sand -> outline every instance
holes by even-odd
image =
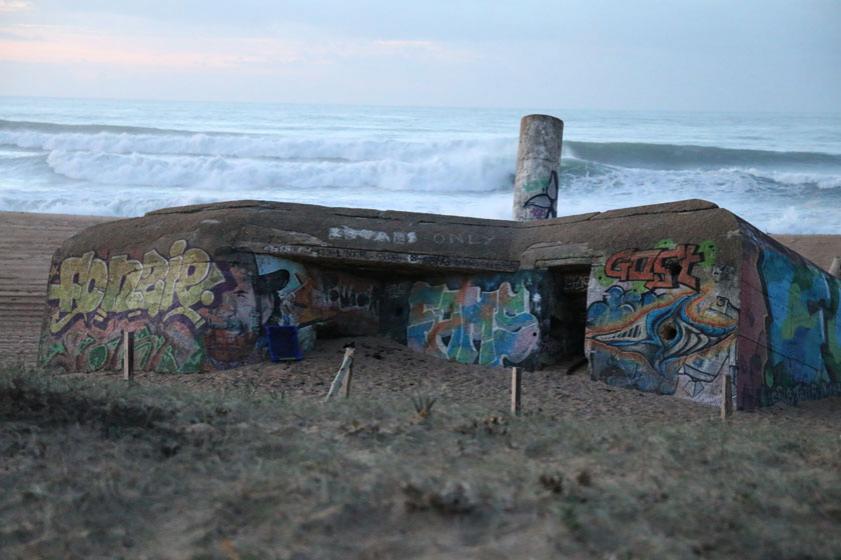
[[[134,382],[140,384],[168,384],[200,390],[271,394],[279,399],[323,401],[343,359],[345,343],[352,342],[356,345],[350,395],[357,399],[368,399],[386,395],[405,399],[407,411],[413,397],[429,396],[444,404],[469,405],[486,409],[490,415],[505,414],[510,408],[510,370],[506,368],[459,364],[414,351],[394,341],[379,336],[323,340],[300,362],[267,362],[226,371],[187,375],[148,373],[135,373]],[[590,379],[584,367],[567,368],[572,364],[561,364],[536,371],[522,373],[522,414],[564,419],[594,420],[621,417],[648,422],[706,422],[718,420],[720,413],[718,408],[678,398],[613,387]],[[834,397],[815,401],[805,401],[795,407],[781,403],[749,413],[738,413],[741,418],[779,418],[814,429],[838,429],[841,398]],[[104,372],[79,376],[117,380],[122,379],[122,372]]]
[[[47,287],[47,278],[52,254],[64,240],[89,226],[115,219],[104,217],[12,212],[0,212],[0,310],[0,363],[19,362],[33,365],[36,357]],[[777,239],[796,250],[824,268],[828,268],[834,256],[841,256],[841,235],[775,235]]]
[[[47,279],[52,255],[64,240],[89,226],[114,219],[101,217],[9,212],[0,212],[0,361],[7,362],[23,361],[32,364],[35,358],[45,303]]]
[[[813,262],[825,270],[828,270],[832,262],[835,257],[841,257],[841,235],[804,235],[772,234],[774,238],[783,244],[805,256]]]

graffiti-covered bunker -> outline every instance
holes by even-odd
[[[159,210],[142,217],[95,225],[67,241],[53,257],[40,353],[42,364],[70,371],[90,371],[120,367],[122,330],[134,332],[136,369],[187,373],[231,368],[266,360],[265,332],[268,324],[296,324],[304,348],[311,348],[321,337],[387,335],[423,352],[464,363],[538,367],[585,355],[594,380],[710,403],[720,403],[722,374],[733,374],[737,406],[749,409],[783,399],[815,398],[839,392],[841,374],[841,282],[724,209],[701,199],[528,222],[519,222],[252,201],[233,202]]]

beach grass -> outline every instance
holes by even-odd
[[[841,554],[841,436],[833,429],[795,430],[768,417],[734,422],[646,420],[619,417],[582,421],[531,414],[515,417],[475,405],[440,401],[420,415],[412,400],[436,398],[434,394],[357,398],[326,403],[248,387],[208,391],[170,385],[142,385],[78,376],[56,377],[17,368],[0,372],[0,556],[6,558],[466,558],[838,558]]]

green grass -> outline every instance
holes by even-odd
[[[368,401],[358,397],[323,404],[245,389],[227,393],[191,392],[183,388],[143,386],[8,371],[0,374],[0,555],[5,558],[419,558],[841,558],[841,440],[838,429],[807,429],[755,416],[727,424],[707,421],[676,425],[623,418],[579,422],[534,415],[512,418],[500,411],[466,407],[439,399],[425,417],[416,413],[417,394]]]

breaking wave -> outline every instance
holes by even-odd
[[[473,135],[439,134],[419,136],[370,132],[314,134],[310,131],[265,134],[183,130],[133,126],[63,124],[0,120],[0,209],[120,215],[136,215],[159,207],[241,198],[295,201],[330,205],[401,209],[500,218],[509,218],[517,138],[500,134]],[[566,141],[561,175],[559,215],[690,198],[706,198],[737,212],[760,227],[779,232],[841,232],[841,218],[835,215],[841,204],[841,154],[803,151],[781,151],[654,143]]]
[[[808,168],[841,171],[841,155],[810,152],[798,152],[727,148],[691,145],[683,145],[613,142],[600,143],[590,142],[567,142],[568,154],[578,159],[625,167],[649,169],[715,169],[725,167],[764,167],[804,169]]]

